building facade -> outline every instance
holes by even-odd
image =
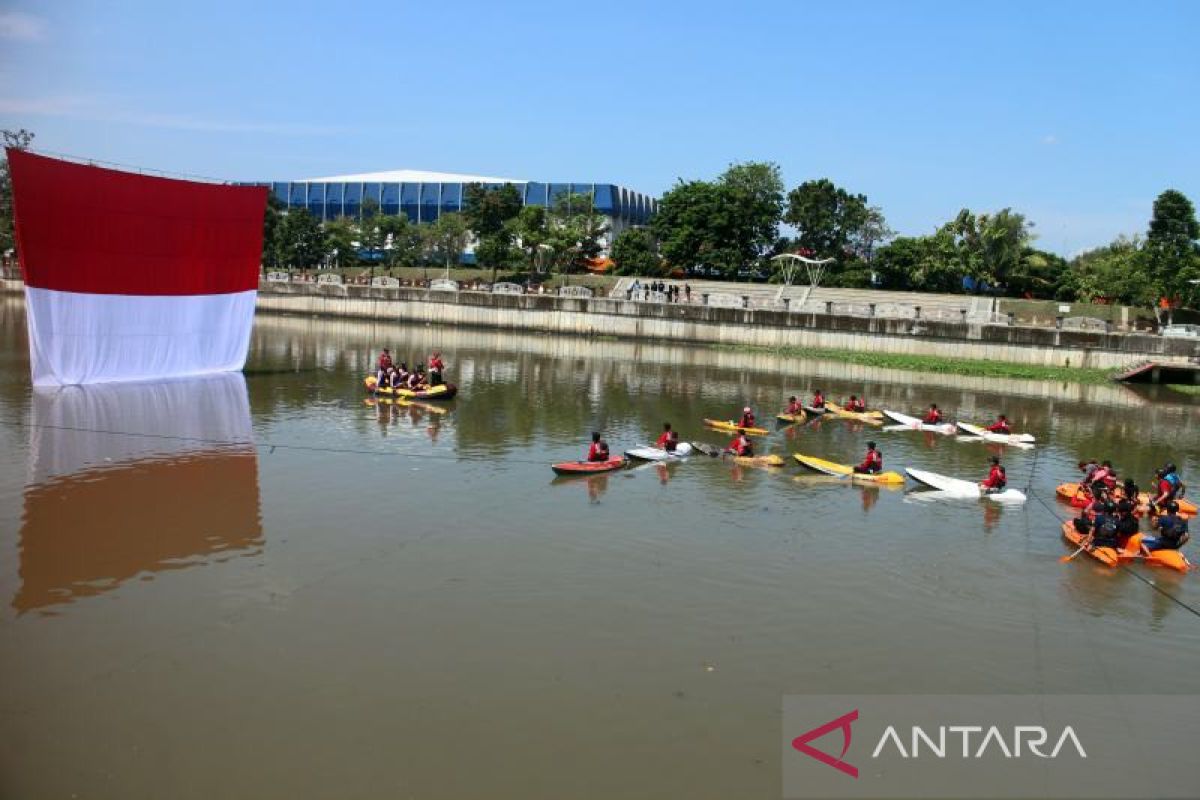
[[[525,205],[553,206],[559,197],[569,193],[589,195],[596,211],[605,217],[609,225],[606,248],[615,236],[627,228],[647,224],[657,209],[657,199],[611,183],[544,182],[449,173],[398,170],[269,183],[273,195],[289,209],[304,208],[320,220],[333,220],[341,217],[358,218],[365,202],[374,201],[384,215],[406,215],[413,223],[429,223],[437,220],[442,213],[461,212],[467,185],[478,183],[490,188],[510,184],[516,187]]]

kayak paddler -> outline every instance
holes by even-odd
[[[1106,491],[1111,492],[1116,486],[1116,473],[1110,461],[1105,459],[1102,464],[1093,471],[1087,479],[1091,487],[1095,487],[1098,483]]]
[[[846,406],[847,410],[854,412],[861,413],[866,411],[866,407],[865,400],[859,398],[852,394],[850,396]]]
[[[798,400],[796,396],[790,396],[789,401],[784,413],[790,415],[797,415],[803,413],[803,406]]]
[[[732,453],[736,456],[753,457],[753,443],[742,428],[739,428],[737,435],[726,448],[726,452]]]
[[[1117,520],[1117,530],[1120,548],[1125,549],[1131,537],[1139,531],[1138,519],[1134,516],[1135,502],[1123,498],[1116,504]]]
[[[814,393],[812,403],[812,408],[825,409],[826,402],[822,390],[818,388]]]
[[[983,492],[987,494],[993,494],[1005,491],[1007,481],[1005,468],[1001,465],[999,456],[992,456],[990,460],[990,467],[988,475],[979,485]]]
[[[1141,543],[1142,551],[1146,555],[1155,550],[1173,549],[1178,550],[1190,539],[1187,521],[1178,515],[1178,506],[1175,500],[1165,502],[1162,508],[1164,513],[1158,517],[1154,525],[1158,536],[1147,538],[1143,538]]]
[[[942,422],[942,415],[936,404],[930,404],[929,410],[921,422],[932,425],[939,424]]]
[[[601,437],[600,432],[592,432],[592,441],[587,454],[587,462],[601,462],[609,460],[610,457],[608,445]]]
[[[663,426],[663,431],[655,442],[655,447],[662,449],[668,452],[673,452],[678,441],[677,433],[673,431],[670,423],[666,422]]]
[[[750,407],[748,406],[743,409],[742,415],[738,424],[739,429],[749,428],[753,428],[756,422],[755,417]]]
[[[989,432],[1001,434],[1011,434],[1011,429],[1007,418],[1004,414],[1000,414],[996,422],[984,429]]]
[[[876,448],[876,443],[870,440],[867,444],[867,451],[863,462],[853,467],[854,473],[867,474],[875,474],[881,472],[883,468],[883,462],[881,453]]]

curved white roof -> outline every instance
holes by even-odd
[[[402,169],[398,170],[301,179],[297,182],[356,182],[385,183],[408,182],[452,183],[513,183],[522,184],[528,182],[523,179],[518,179],[482,176],[454,173]]]

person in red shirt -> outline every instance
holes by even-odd
[[[824,409],[826,402],[823,393],[821,389],[817,389],[814,393],[812,403],[812,408]]]
[[[1000,414],[996,422],[986,428],[987,431],[995,433],[1006,434],[1010,434],[1011,431],[1008,420],[1004,414]]]
[[[755,426],[755,417],[749,406],[743,408],[743,412],[741,418],[738,424],[738,428],[751,428]]]
[[[931,404],[929,410],[922,421],[926,424],[940,424],[942,421],[942,415],[936,404]]]
[[[428,363],[428,367],[431,371],[436,369],[439,373],[445,370],[445,365],[441,357],[440,351],[435,351],[432,355]]]
[[[384,348],[378,358],[377,365],[377,384],[382,384],[383,378],[389,369],[394,365],[388,349]]]
[[[733,439],[727,447],[726,452],[732,453],[736,456],[753,457],[753,444],[743,429],[739,428],[737,436]]]
[[[658,438],[655,443],[655,447],[671,451],[674,449],[673,442],[678,439],[672,429],[671,424],[668,422],[663,424],[663,432]]]
[[[787,407],[785,411],[786,414],[793,415],[799,414],[803,412],[803,406],[798,400],[796,396],[791,396]]]
[[[991,464],[988,476],[979,484],[982,490],[986,493],[996,493],[1004,491],[1006,487],[1006,473],[1004,468],[1000,463],[1000,457],[994,456],[990,458]]]
[[[876,448],[876,443],[872,441],[867,443],[867,451],[863,462],[852,469],[856,473],[875,474],[881,472],[883,468],[883,462],[881,453]]]
[[[850,395],[850,397],[846,407],[849,411],[861,413],[866,411],[866,407],[865,400],[858,398],[854,395]]]
[[[592,432],[592,441],[588,451],[587,458],[587,462],[601,462],[609,460],[610,457],[608,445],[601,437],[600,432]]]

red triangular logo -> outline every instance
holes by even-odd
[[[844,715],[809,731],[793,739],[792,744],[793,748],[802,753],[834,768],[856,779],[859,773],[857,768],[843,760],[851,743],[852,733],[851,724],[858,719],[859,713],[856,709]],[[843,736],[843,744],[840,755],[836,758],[809,745],[813,741],[837,729],[841,729]]]

